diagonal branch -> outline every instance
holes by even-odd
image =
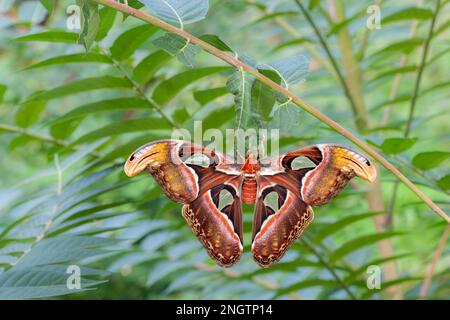
[[[291,99],[293,103],[300,107],[351,141],[383,165],[387,169],[395,175],[404,183],[435,212],[443,218],[446,222],[450,223],[450,219],[440,207],[439,207],[413,183],[379,153],[365,142],[361,140],[344,128],[338,123],[328,117],[317,109],[283,87],[262,74],[255,69],[239,60],[232,55],[223,51],[187,32],[146,13],[116,2],[113,0],[92,0],[98,3],[115,9],[161,28],[169,32],[175,33],[197,45],[209,53],[229,64],[237,68],[241,68],[254,76],[263,83]]]

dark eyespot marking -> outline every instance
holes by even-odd
[[[132,154],[129,159],[129,161],[133,161],[135,159],[135,155],[133,154]]]

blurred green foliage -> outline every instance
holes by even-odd
[[[275,298],[302,299],[344,299],[417,298],[425,275],[446,224],[408,189],[400,184],[394,202],[395,177],[381,168],[381,194],[376,200],[386,209],[375,213],[365,197],[371,187],[357,180],[328,205],[315,210],[315,220],[279,264],[263,270],[252,261],[249,245],[253,207],[246,205],[244,215],[245,253],[240,262],[230,269],[221,269],[210,260],[181,217],[181,207],[166,198],[152,179],[145,175],[129,180],[122,171],[121,164],[133,150],[151,140],[169,137],[175,126],[194,130],[194,120],[203,120],[203,128],[233,128],[235,119],[234,97],[225,89],[233,69],[191,44],[181,43],[181,55],[179,39],[131,17],[126,17],[110,8],[102,7],[93,22],[79,30],[67,30],[67,22],[73,12],[67,9],[76,1],[2,1],[0,9],[0,151],[0,294],[2,298],[34,298],[65,295],[66,299],[214,299],[218,298],[241,299]],[[205,19],[185,26],[187,31],[225,50],[233,49],[241,56],[265,64],[302,54],[310,59],[310,70],[306,80],[290,84],[289,89],[374,146],[446,211],[450,206],[448,102],[450,53],[450,1],[441,1],[408,138],[404,134],[424,47],[436,8],[435,1],[425,1],[420,9],[414,1],[383,1],[381,8],[381,29],[366,29],[367,8],[373,1],[342,1],[346,19],[338,19],[328,1],[310,1],[308,9],[347,81],[352,78],[342,54],[350,52],[355,58],[368,127],[358,128],[349,102],[312,27],[298,9],[295,1],[223,1],[213,0]],[[301,145],[331,142],[351,146],[350,142],[295,106],[288,105],[294,125],[282,133],[281,146],[285,151]],[[444,299],[450,298],[450,248],[445,245],[426,297]],[[366,268],[371,265],[384,266],[388,263],[395,266],[396,278],[382,282],[382,290],[368,290]],[[70,291],[65,287],[68,264],[81,265],[82,290]],[[387,218],[392,203],[392,223],[379,229],[379,217]],[[387,240],[392,244],[393,252],[380,253],[380,243]],[[342,32],[349,35],[350,44],[343,41]],[[139,1],[128,1],[132,6],[140,8]],[[267,108],[267,100],[262,100],[261,108]],[[280,118],[279,126],[284,126],[286,118]],[[77,44],[80,32],[84,35]]]

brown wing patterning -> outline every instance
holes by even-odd
[[[286,154],[282,160],[283,165],[289,168],[292,161],[295,157],[303,156],[308,158],[317,165],[317,166],[306,173],[302,179],[301,192],[302,199],[308,204],[314,206],[323,205],[331,200],[346,186],[350,179],[356,176],[368,181],[373,182],[376,178],[376,169],[367,158],[358,153],[353,151],[348,148],[337,145],[322,144],[305,148]]]
[[[145,170],[152,174],[165,193],[170,199],[185,204],[181,212],[194,233],[205,247],[209,255],[220,265],[226,267],[233,265],[240,257],[242,253],[242,223],[241,200],[237,190],[240,183],[239,176],[226,174],[227,167],[224,163],[224,157],[220,154],[202,147],[186,142],[174,140],[161,140],[144,145],[132,154],[125,164],[124,171],[129,176],[134,176]],[[197,153],[201,153],[209,159],[209,166],[205,167],[185,163],[185,160]],[[232,203],[219,209],[219,199],[221,191],[225,191],[232,195]],[[220,165],[222,172],[217,172],[216,167]]]
[[[289,190],[277,185],[273,187],[267,188],[263,191],[255,206],[253,233],[252,251],[254,259],[258,264],[264,267],[268,267],[280,260],[291,244],[297,239],[312,220],[314,216],[312,209],[300,199],[300,197]],[[278,198],[278,211],[272,208],[264,202],[267,196],[270,192],[275,192]]]

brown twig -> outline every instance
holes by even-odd
[[[434,271],[441,256],[448,238],[450,233],[450,225],[447,225],[442,234],[433,256],[432,260],[429,266],[424,279],[422,286],[420,290],[419,295],[420,298],[424,298],[427,294],[429,287],[431,283]]]

